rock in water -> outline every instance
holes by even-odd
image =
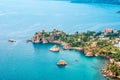
[[[54,46],[51,48],[50,47],[50,51],[56,52],[60,50],[58,46],[56,45]]]
[[[66,66],[68,64],[63,60],[58,60],[60,61],[56,64],[59,66]]]

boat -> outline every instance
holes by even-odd
[[[17,41],[13,39],[9,39],[8,42],[15,42]]]

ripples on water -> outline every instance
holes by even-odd
[[[32,36],[35,31],[38,31],[44,29],[50,31],[54,28],[56,28],[62,30],[63,30],[68,33],[73,33],[77,31],[82,32],[88,30],[93,30],[98,31],[102,30],[106,27],[112,28],[115,29],[120,29],[120,15],[116,13],[116,12],[120,10],[120,6],[118,5],[97,4],[82,4],[70,3],[66,1],[47,1],[29,0],[22,0],[18,1],[12,0],[0,0],[0,30],[2,31],[0,35],[0,36],[4,36],[5,33],[6,35],[6,37],[12,37],[16,35],[18,35],[19,38],[24,37],[24,38]],[[69,30],[68,28],[69,26]]]
[[[77,31],[81,32],[85,31],[89,29],[90,30],[98,31],[103,30],[103,28],[107,27],[115,29],[120,29],[120,15],[116,14],[116,12],[120,10],[120,6],[118,5],[95,4],[79,4],[71,3],[64,1],[50,1],[28,0],[19,0],[21,1],[13,0],[0,0],[0,53],[0,80],[54,80],[103,80],[105,79],[100,72],[100,69],[105,65],[106,61],[105,59],[97,57],[98,58],[94,57],[91,58],[85,57],[83,53],[75,51],[66,50],[66,51],[62,50],[58,53],[54,53],[49,51],[49,48],[53,46],[53,44],[38,44],[34,45],[30,43],[26,43],[25,40],[32,37],[35,32],[40,30],[45,29],[50,32],[53,28],[56,28],[64,31],[68,33],[73,33]],[[68,66],[64,68],[59,68],[55,65],[59,59],[64,59],[68,62]],[[18,41],[15,43],[8,43],[7,40],[12,38]],[[75,60],[79,60],[76,63]]]

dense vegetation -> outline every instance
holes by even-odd
[[[74,47],[80,47],[85,49],[83,50],[87,50],[86,51],[91,53],[93,55],[97,55],[95,54],[102,56],[104,56],[110,59],[114,59],[115,62],[120,62],[120,51],[118,47],[114,46],[114,44],[118,43],[120,40],[120,30],[114,32],[110,32],[104,33],[106,32],[101,32],[87,31],[82,33],[76,32],[73,34],[66,34],[65,32],[56,30],[55,28],[52,32],[47,32],[44,30],[41,32],[37,32],[34,37],[35,41],[37,39],[42,40],[44,37],[44,40],[51,41],[61,41],[65,42],[69,44],[69,46]],[[107,66],[107,70],[108,69],[115,74],[113,75],[120,75],[120,66],[118,66],[115,64],[109,64],[111,65]]]

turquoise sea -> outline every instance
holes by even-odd
[[[0,0],[0,80],[106,80],[103,76],[100,71],[102,67],[106,65],[106,60],[100,57],[85,57],[83,53],[82,52],[66,50],[62,50],[62,47],[59,45],[61,47],[61,51],[59,52],[50,52],[49,49],[55,44],[38,44],[26,43],[26,40],[32,37],[35,32],[44,29],[48,31],[50,31],[54,28],[65,31],[67,33],[73,33],[77,31],[82,32],[86,31],[87,30],[100,31],[107,27],[107,28],[120,29],[120,14],[115,13],[120,10],[120,6],[118,5],[104,4],[88,4],[72,3],[68,1],[52,1],[44,0],[46,1],[34,0]],[[65,67],[60,67],[56,66],[56,62],[57,63],[59,59],[63,59],[69,64]],[[10,43],[9,44],[8,39],[14,39],[18,41],[15,43]],[[76,63],[75,60],[79,60]]]

